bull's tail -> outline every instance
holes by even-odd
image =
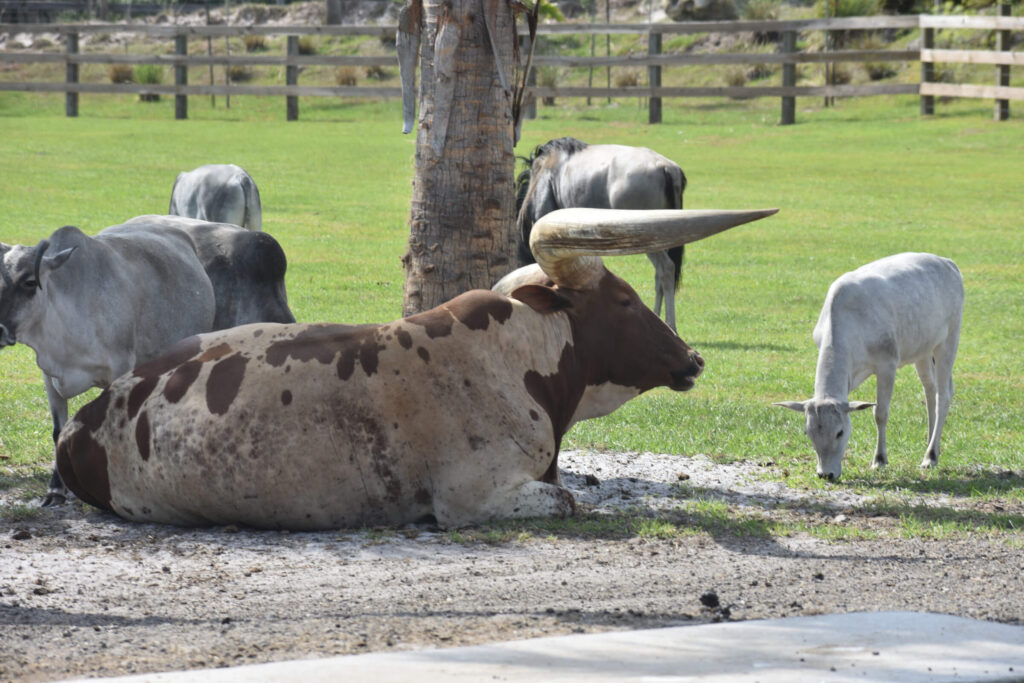
[[[687,181],[682,169],[677,166],[668,166],[664,168],[665,180],[666,204],[673,209],[683,209],[683,195]],[[681,278],[682,267],[685,255],[685,246],[672,247],[667,252],[674,265],[674,282],[677,289]]]
[[[241,179],[241,183],[243,191],[245,208],[245,214],[243,226],[252,231],[262,231],[262,225],[261,203],[258,189],[255,183],[248,174],[244,174]]]

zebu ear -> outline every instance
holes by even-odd
[[[48,240],[44,239],[39,242],[36,248],[36,252],[33,265],[33,277],[36,287],[42,289],[41,277],[41,273],[44,268],[48,271],[55,270],[64,264],[72,254],[77,247],[75,246],[65,249],[55,254],[47,256],[46,253],[50,244]]]
[[[522,286],[513,291],[509,296],[526,304],[536,311],[543,314],[553,313],[571,307],[571,302],[552,288],[540,285],[531,284]]]
[[[775,402],[771,405],[785,407],[804,414],[807,401],[784,401],[782,402]]]
[[[847,407],[847,412],[851,412],[858,411],[874,407],[876,404],[872,402],[854,401],[850,401]]]

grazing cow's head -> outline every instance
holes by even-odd
[[[529,242],[537,263],[512,272],[494,286],[494,290],[520,300],[541,311],[565,310],[573,327],[573,357],[586,366],[581,368],[587,389],[572,422],[606,414],[631,398],[654,387],[665,386],[678,391],[691,389],[705,362],[642,302],[631,286],[605,268],[600,255],[648,253],[691,242],[735,226],[774,214],[776,210],[748,211],[613,210],[576,208],[559,210],[545,215],[534,225]]]
[[[779,402],[772,404],[792,409],[805,415],[805,432],[810,439],[817,455],[817,476],[834,482],[840,479],[842,471],[842,461],[852,429],[851,412],[872,407],[874,403],[857,401],[849,402],[830,399],[812,399],[804,401],[791,401]]]
[[[31,316],[34,308],[42,305],[42,286],[52,272],[64,264],[76,248],[72,247],[49,254],[50,241],[43,239],[34,247],[0,244],[0,349],[17,343],[17,331],[20,324]]]

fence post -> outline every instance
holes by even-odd
[[[77,117],[78,113],[79,93],[76,91],[66,90],[66,117]],[[79,36],[77,32],[71,32],[66,35],[66,54],[73,55],[79,53]],[[68,61],[66,64],[66,84],[77,84],[79,81],[79,64]]]
[[[183,94],[175,94],[175,118],[179,120],[187,119],[188,113],[188,104],[187,95]],[[186,86],[188,82],[188,68],[186,63],[175,63],[175,86]],[[187,56],[187,35],[178,33],[175,37],[175,55]]]
[[[649,78],[649,86],[652,90],[652,93],[649,98],[649,124],[662,123],[662,97],[653,95],[653,89],[660,88],[662,84],[661,77],[661,66],[656,64],[652,64],[648,66]],[[653,57],[661,54],[662,50],[662,34],[657,32],[649,32],[649,56]]]
[[[934,64],[930,62],[921,61],[921,84],[934,82]],[[934,96],[928,95],[922,95],[921,100],[920,111],[921,115],[934,115]],[[934,48],[934,28],[925,28],[922,32],[922,49],[926,49],[930,50]]]
[[[781,116],[780,125],[791,125],[795,123],[795,96],[783,95],[781,103]],[[782,84],[784,88],[791,88],[796,86],[796,66],[795,62],[788,61],[783,63],[782,76]],[[786,54],[793,54],[796,50],[796,31],[784,31],[781,51]]]
[[[286,98],[286,117],[288,121],[294,121],[298,120],[298,96],[288,95]],[[298,66],[289,63],[286,67],[286,86],[293,86],[297,85],[298,79]],[[297,56],[299,51],[298,36],[290,35],[287,38],[287,56],[290,58]]]
[[[996,121],[1003,121],[1009,119],[1009,99],[996,99],[995,104],[994,117]],[[1010,86],[1010,65],[996,65],[996,86]],[[1010,51],[1010,30],[1003,30],[998,32],[996,50],[1001,51]],[[1010,3],[1004,0],[999,6],[999,16],[1009,17],[1011,13]]]

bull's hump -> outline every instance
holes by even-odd
[[[506,297],[487,290],[472,290],[456,297],[450,301],[436,308],[406,318],[404,322],[423,327],[428,337],[432,339],[451,335],[457,322],[472,331],[486,331],[492,323],[503,324],[511,318],[514,308],[512,302]]]

